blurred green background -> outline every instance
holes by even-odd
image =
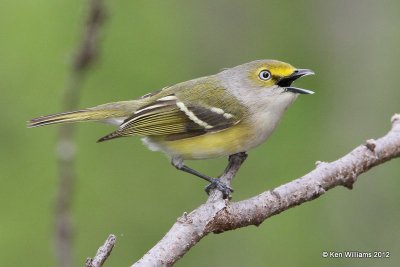
[[[315,160],[333,161],[367,139],[382,136],[390,127],[389,117],[400,110],[400,91],[397,83],[400,67],[400,1],[214,1],[210,0],[200,1],[106,1],[108,18],[103,28],[100,60],[90,71],[83,85],[79,106],[88,107],[107,102],[132,99],[165,86],[217,72],[223,68],[262,58],[272,58],[289,62],[297,67],[313,69],[318,75],[301,80],[297,84],[316,91],[315,95],[302,97],[289,109],[279,127],[267,143],[253,150],[232,185],[235,189],[234,200],[244,199],[303,175],[313,169]],[[0,133],[0,211],[0,266],[52,266],[56,265],[53,242],[55,193],[58,185],[55,155],[55,148],[58,126],[27,130],[24,122],[30,118],[59,111],[73,53],[82,34],[87,1],[62,1],[58,0],[12,1],[0,0],[0,118],[3,123]],[[258,227],[249,227],[217,235],[208,235],[175,266],[398,266],[400,246],[399,212],[400,160],[395,160],[376,168],[361,176],[352,191],[337,187],[319,199],[287,211],[268,220]],[[93,256],[110,232],[117,235],[117,245],[105,266],[128,266],[138,259],[159,240],[182,213],[193,209],[205,201],[204,182],[172,168],[164,155],[148,151],[136,137],[98,144],[94,141],[112,130],[111,126],[99,124],[79,124],[76,131],[78,176],[72,210],[75,235],[74,244],[74,266],[83,266],[86,257]],[[390,251],[390,259],[325,259],[321,257],[322,251],[346,251]],[[225,167],[226,159],[188,162],[191,166],[211,175],[218,175]]]

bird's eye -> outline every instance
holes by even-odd
[[[259,74],[259,78],[262,80],[269,80],[271,77],[271,73],[267,70],[262,70]]]

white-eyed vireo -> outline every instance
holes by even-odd
[[[226,198],[232,190],[215,179],[200,173],[186,166],[183,161],[187,159],[204,159],[230,155],[245,152],[259,145],[269,137],[289,105],[297,98],[298,94],[312,94],[312,91],[290,86],[293,81],[303,76],[314,74],[311,70],[295,68],[289,64],[274,60],[258,60],[224,70],[217,74],[183,82],[143,96],[136,100],[116,102],[76,111],[55,114],[32,119],[28,123],[28,127],[33,127],[59,123],[86,121],[98,121],[118,125],[117,130],[99,139],[100,142],[120,137],[136,135],[142,137],[143,142],[153,151],[162,151],[170,156],[173,166],[179,169],[197,176],[210,182],[212,187],[221,190]]]

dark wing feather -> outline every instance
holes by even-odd
[[[166,140],[175,140],[192,137],[210,132],[217,131],[227,128],[239,122],[239,119],[230,113],[226,113],[221,109],[191,104],[185,104],[177,98],[173,100],[163,101],[156,101],[140,108],[130,117],[123,122],[118,130],[98,140],[98,142],[109,140],[115,138],[134,135],[147,136],[165,136]]]

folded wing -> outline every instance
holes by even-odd
[[[133,115],[128,118],[120,125],[119,129],[105,136],[97,141],[100,142],[116,138],[135,135],[144,136],[164,136],[166,140],[176,140],[200,135],[211,132],[219,131],[227,128],[239,122],[240,118],[239,114],[235,114],[226,110],[228,106],[224,105],[217,107],[209,106],[204,104],[200,101],[196,104],[189,102],[185,102],[179,99],[179,96],[172,94],[160,98],[136,110]]]

